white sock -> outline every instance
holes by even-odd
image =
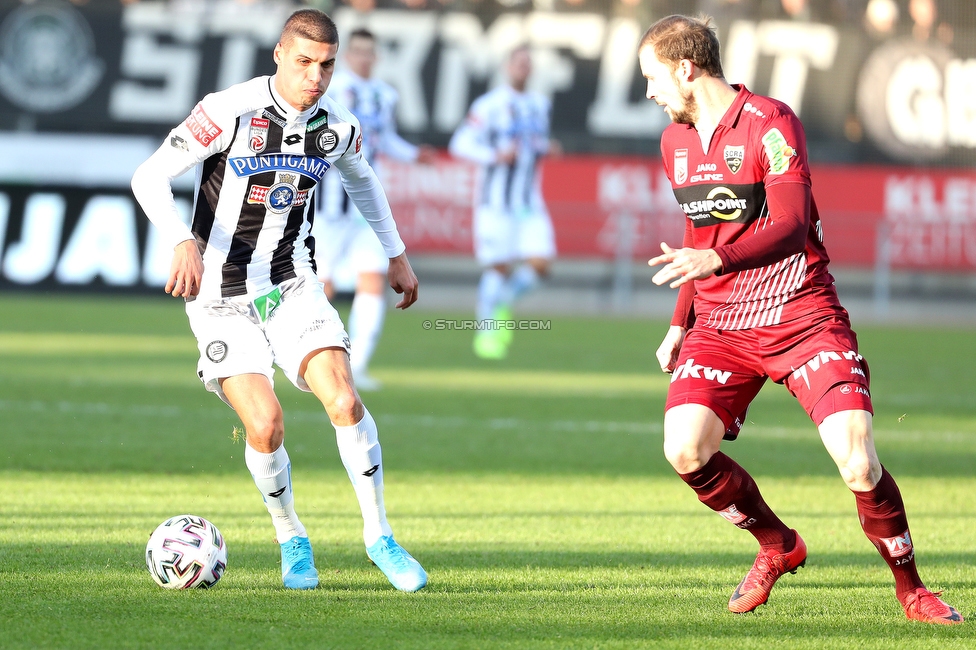
[[[307,536],[306,530],[300,521],[295,511],[291,479],[291,467],[289,458],[283,444],[273,453],[258,452],[245,442],[245,462],[259,491],[261,492],[275,528],[278,542],[283,543],[295,536]]]
[[[501,293],[499,300],[500,304],[511,305],[524,295],[534,289],[539,284],[540,276],[534,267],[530,264],[522,264],[510,275]]]
[[[337,444],[341,459],[354,488],[360,507],[364,522],[363,537],[367,547],[371,546],[383,536],[392,536],[392,531],[387,520],[383,497],[383,474],[381,448],[379,444],[376,424],[369,412],[364,408],[364,417],[357,425],[345,426],[333,425],[336,431]]]
[[[495,310],[499,303],[500,298],[505,285],[506,279],[504,275],[496,269],[492,268],[486,268],[483,272],[479,284],[477,305],[476,308],[476,319],[483,320],[492,318]]]
[[[385,297],[381,294],[376,294],[357,292],[354,297],[349,317],[349,328],[351,350],[350,355],[350,364],[353,371],[357,373],[365,371],[376,347],[381,333],[385,314]]]

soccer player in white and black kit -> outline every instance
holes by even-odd
[[[391,287],[403,296],[397,307],[406,309],[417,300],[418,282],[405,253],[385,194],[361,151],[362,129],[353,114],[325,96],[334,68],[339,39],[334,22],[323,12],[304,8],[287,20],[273,54],[278,71],[206,96],[133,176],[132,190],[151,221],[175,246],[166,292],[186,300],[186,311],[201,354],[197,372],[204,385],[236,410],[246,430],[245,461],[271,515],[281,548],[283,585],[291,589],[312,589],[319,583],[308,535],[295,511],[289,458],[284,446],[283,412],[273,389],[274,362],[299,389],[312,392],[321,401],[334,426],[340,456],[352,482],[362,512],[367,555],[401,591],[416,591],[426,585],[427,575],[419,563],[397,544],[386,518],[383,496],[383,466],[375,423],[355,390],[348,359],[349,338],[318,282],[312,260],[315,243],[311,236],[313,191],[327,174],[337,174],[387,252]],[[171,188],[173,178],[196,168],[196,191],[191,228],[178,217]]]
[[[316,195],[316,218],[313,232],[316,242],[315,258],[318,274],[330,299],[334,292],[336,280],[349,275],[355,276],[355,292],[348,320],[351,347],[350,362],[357,390],[377,390],[381,384],[368,373],[368,366],[381,334],[386,306],[384,295],[388,258],[381,244],[345,190],[339,175],[326,175]],[[398,96],[394,87],[371,75],[377,58],[375,36],[363,27],[349,33],[344,46],[345,68],[337,70],[328,88],[328,95],[352,112],[359,122],[363,138],[361,152],[377,173],[382,174],[376,163],[378,153],[399,161],[428,163],[437,155],[432,147],[415,145],[400,137],[396,129],[396,108]]]
[[[556,252],[553,228],[541,191],[540,161],[545,155],[559,153],[559,143],[550,139],[550,101],[541,94],[526,91],[532,69],[531,51],[528,46],[520,46],[510,53],[506,69],[508,81],[478,98],[472,104],[465,120],[453,135],[448,147],[452,155],[477,163],[482,167],[481,187],[476,191],[473,231],[475,255],[483,270],[479,285],[476,316],[482,323],[510,321],[512,304],[539,283],[540,278],[546,276]],[[503,359],[511,342],[512,329],[480,329],[475,335],[474,350],[477,356],[488,359]]]

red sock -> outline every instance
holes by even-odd
[[[738,527],[749,531],[755,536],[763,551],[769,553],[783,553],[791,551],[795,545],[795,533],[774,514],[763,499],[753,478],[733,460],[721,452],[717,452],[704,466],[694,472],[679,475],[697,494],[700,501]]]
[[[891,475],[882,466],[882,476],[875,488],[866,492],[854,492],[861,526],[868,539],[874,544],[894,575],[896,586],[896,594],[902,603],[905,596],[916,589],[924,586],[917,572],[914,550],[909,530],[908,521],[900,491]]]

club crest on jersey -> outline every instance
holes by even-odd
[[[785,137],[777,128],[772,128],[761,138],[769,163],[769,173],[775,175],[783,174],[789,167],[790,159],[796,155],[795,149],[789,145]]]
[[[316,136],[316,145],[320,152],[324,154],[330,154],[336,149],[339,143],[339,137],[336,131],[330,128],[325,128]]]
[[[270,124],[269,120],[263,118],[253,117],[250,122],[248,145],[250,150],[255,153],[259,153],[263,152],[267,145],[267,137]]]
[[[257,185],[252,186],[247,199],[248,204],[263,204],[268,211],[277,214],[282,214],[305,204],[308,196],[308,190],[298,190],[296,184],[297,174],[279,173],[278,182],[269,187]]]
[[[724,159],[729,170],[734,174],[738,172],[744,159],[744,145],[735,146],[731,145],[726,145],[724,149]]]
[[[227,345],[224,341],[218,340],[214,340],[208,344],[206,351],[206,355],[211,362],[220,363],[226,358],[227,352]]]
[[[673,168],[674,180],[676,184],[680,185],[685,183],[688,177],[688,149],[676,149],[674,152]]]

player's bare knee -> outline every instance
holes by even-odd
[[[839,469],[845,484],[851,489],[857,491],[865,491],[875,488],[881,476],[881,467],[877,458],[867,455],[857,455],[849,458]]]
[[[700,449],[687,438],[680,436],[666,436],[664,443],[664,455],[677,473],[684,474],[695,471],[701,467],[707,460],[702,462]]]
[[[257,451],[264,453],[272,453],[281,445],[284,435],[283,417],[280,410],[275,413],[264,413],[253,415],[245,425],[246,436],[248,444]]]
[[[340,390],[329,403],[325,404],[326,410],[332,422],[337,425],[342,426],[348,426],[356,424],[361,421],[364,415],[364,407],[357,393],[351,387],[347,390]]]

